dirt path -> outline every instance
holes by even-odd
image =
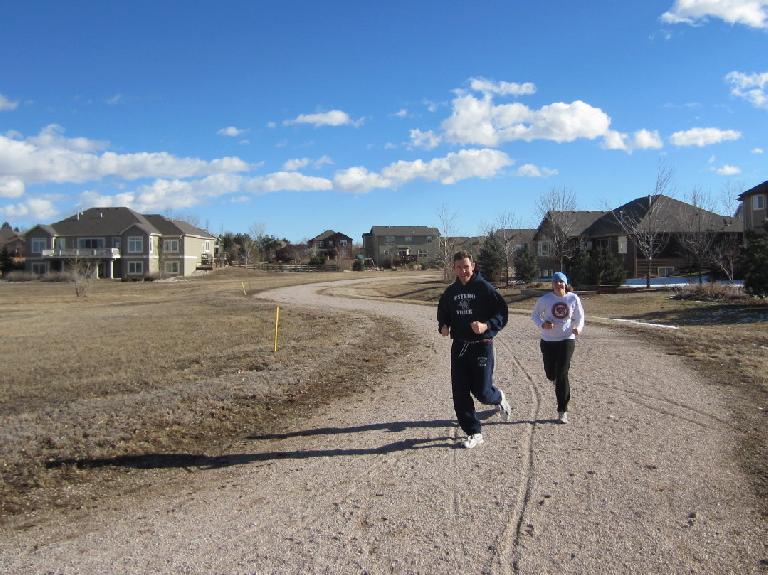
[[[554,424],[554,394],[541,371],[535,328],[526,317],[515,315],[497,341],[497,381],[513,402],[513,421],[504,423],[488,409],[484,430],[486,444],[471,451],[459,448],[450,397],[448,343],[436,333],[433,307],[317,295],[313,285],[271,291],[264,296],[282,302],[287,314],[294,305],[365,310],[402,318],[424,344],[409,353],[398,376],[382,379],[376,392],[360,394],[321,413],[307,413],[295,432],[247,438],[228,453],[199,462],[182,489],[19,532],[4,533],[0,547],[0,573],[533,573],[765,573],[768,568],[768,528],[731,452],[741,429],[722,415],[727,398],[674,358],[623,332],[589,325],[577,348],[572,371],[574,387],[569,426]]]

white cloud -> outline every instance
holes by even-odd
[[[50,200],[37,198],[31,198],[23,202],[6,206],[0,206],[0,212],[6,219],[22,219],[40,222],[49,221],[58,213]]]
[[[25,189],[25,185],[22,179],[11,177],[0,177],[0,197],[7,198],[16,198],[24,195]]]
[[[264,176],[258,177],[250,179],[246,185],[246,189],[253,192],[264,193],[283,191],[327,191],[332,189],[333,185],[331,181],[325,178],[308,176],[295,172],[275,172]]]
[[[334,178],[334,186],[341,191],[366,192],[376,188],[398,187],[416,179],[428,181],[438,181],[444,184],[452,184],[465,179],[477,177],[482,178],[493,177],[513,161],[503,152],[486,148],[464,150],[428,161],[419,160],[411,161],[398,161],[386,167],[379,173],[371,172],[363,167],[355,167],[337,172]]]
[[[712,170],[717,174],[723,176],[728,176],[737,175],[741,173],[741,169],[735,166],[726,164],[720,167]]]
[[[420,148],[428,150],[436,148],[440,143],[440,138],[432,130],[424,132],[418,129],[412,129],[410,132],[410,141],[409,148]]]
[[[579,100],[569,103],[552,103],[534,111],[521,103],[515,103],[495,106],[490,96],[486,95],[481,99],[468,95],[459,95],[453,102],[453,111],[451,116],[443,122],[442,126],[448,141],[464,144],[475,144],[489,146],[497,146],[505,142],[518,140],[529,141],[542,139],[558,142],[570,142],[580,138],[593,139],[608,134],[611,119],[603,111]]]
[[[395,117],[404,118],[408,117],[409,114],[407,109],[400,109],[399,111],[393,114]]]
[[[702,147],[728,141],[737,140],[741,138],[741,132],[734,130],[723,130],[716,128],[701,128],[697,127],[689,130],[674,132],[670,138],[670,142],[676,146],[682,147],[687,146],[695,146]]]
[[[527,163],[520,166],[516,171],[516,175],[523,177],[549,177],[558,174],[558,170],[544,167],[540,167],[530,163]]]
[[[746,74],[736,71],[732,71],[726,75],[726,79],[731,85],[731,94],[749,101],[754,106],[760,108],[768,108],[768,94],[766,94],[766,88],[768,88],[768,72],[750,74]]]
[[[306,167],[311,166],[315,168],[319,168],[325,165],[333,164],[332,160],[328,155],[324,155],[315,160],[308,158],[300,158],[290,159],[285,162],[282,167],[284,171],[296,171]]]
[[[61,127],[53,125],[45,128],[38,135],[25,140],[0,136],[0,177],[13,177],[21,179],[27,183],[64,182],[79,183],[113,177],[129,180],[141,178],[179,178],[198,177],[216,173],[242,172],[253,168],[238,158],[228,157],[207,161],[195,158],[180,158],[164,152],[143,152],[127,154],[119,154],[108,151],[98,154],[109,143],[83,138],[65,138]]]
[[[751,153],[756,154],[763,154],[764,152],[765,151],[761,148],[757,147],[751,150]]]
[[[288,171],[296,171],[301,169],[305,167],[310,164],[310,158],[297,158],[287,160],[283,165],[283,170]]]
[[[608,130],[603,137],[603,142],[602,146],[606,149],[615,150],[621,150],[630,153],[637,149],[659,149],[663,147],[663,143],[658,131],[652,131],[643,129],[636,132],[632,135],[612,130]]]
[[[217,134],[222,136],[231,137],[237,137],[245,133],[246,130],[233,126],[229,126],[218,130]]]
[[[109,105],[117,105],[124,101],[124,97],[123,95],[118,93],[112,96],[105,101]]]
[[[536,93],[536,85],[530,82],[526,82],[521,84],[517,83],[504,81],[496,82],[482,78],[470,78],[469,83],[471,89],[489,95],[495,95],[506,96],[510,95],[515,96],[530,95]]]
[[[768,28],[768,0],[675,0],[672,8],[660,17],[663,22],[674,24],[682,23],[691,25],[695,25],[707,21],[710,17],[720,19],[730,24],[740,24],[754,28]]]
[[[302,114],[291,120],[287,120],[283,123],[287,125],[302,124],[310,124],[316,127],[323,126],[332,126],[359,125],[363,120],[353,121],[347,113],[340,110],[332,110],[327,112],[312,114]]]
[[[18,101],[12,101],[2,94],[0,94],[0,111],[8,111],[15,110],[18,106]]]
[[[370,189],[391,187],[391,182],[380,175],[373,172],[369,172],[367,168],[363,167],[353,167],[337,171],[334,177],[334,188],[342,191],[359,192],[361,193],[370,191]]]

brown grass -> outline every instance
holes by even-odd
[[[92,465],[139,454],[150,457],[160,453],[199,453],[253,432],[280,429],[291,416],[367,385],[372,375],[392,369],[381,357],[395,357],[410,341],[393,321],[384,330],[371,328],[371,318],[304,309],[281,309],[279,351],[273,352],[275,306],[252,295],[273,287],[350,277],[342,274],[268,274],[230,270],[203,278],[169,282],[129,283],[95,282],[85,298],[76,298],[73,283],[0,283],[4,311],[0,319],[4,345],[4,376],[0,382],[0,422],[4,439],[0,445],[0,513],[6,517],[56,506],[75,507],[102,494],[98,486],[108,480],[108,490],[115,491],[116,480],[127,490],[136,487],[112,467]],[[358,374],[360,364],[371,368]]]

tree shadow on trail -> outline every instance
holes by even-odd
[[[159,469],[182,468],[216,469],[230,466],[281,460],[297,460],[313,458],[349,456],[379,455],[412,449],[447,448],[458,448],[454,438],[447,436],[442,437],[410,438],[375,447],[282,451],[275,451],[211,456],[203,454],[169,453],[153,453],[118,456],[103,458],[61,459],[47,461],[46,468],[53,469],[69,466],[85,469],[92,469],[106,467],[120,467],[140,469]],[[433,421],[410,421],[392,422],[350,427],[333,427],[279,434],[270,434],[248,437],[252,440],[276,440],[298,437],[328,434],[343,434],[386,430],[398,433],[410,428],[442,428],[455,426],[454,420],[435,420]]]

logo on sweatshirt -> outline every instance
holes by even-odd
[[[562,302],[556,302],[552,307],[552,314],[555,318],[560,319],[566,319],[569,315],[569,310],[568,305]]]
[[[456,315],[470,315],[472,312],[469,301],[465,299],[460,299],[457,303],[457,308]]]

